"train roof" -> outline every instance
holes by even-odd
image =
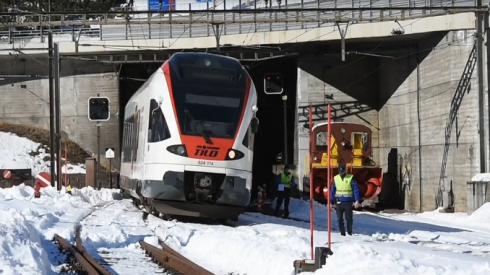
[[[366,127],[369,127],[363,124],[347,122],[331,122],[331,124],[345,124],[358,125]],[[312,130],[316,129],[318,127],[323,126],[328,124],[327,122],[324,122],[314,125]]]

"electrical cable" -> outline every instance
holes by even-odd
[[[320,38],[341,30],[336,30],[334,29],[333,31],[317,36],[311,39],[306,41],[302,41],[302,43],[296,43],[292,45],[280,50],[284,53],[290,50],[299,46],[304,43],[311,42]],[[287,44],[294,40],[311,31],[322,27],[322,25],[320,25],[306,31],[298,35],[283,43],[283,44]],[[422,17],[418,19],[417,19],[413,22],[411,22],[400,27],[404,28],[408,26],[410,26],[426,18]],[[250,68],[256,67],[266,61],[259,61],[255,63],[257,64],[251,63]],[[379,48],[382,44],[386,42],[386,40],[379,43],[375,48],[367,53],[372,53],[375,49]],[[456,1],[447,3],[453,5],[457,3],[463,3],[466,1],[462,0],[458,0]],[[352,61],[354,62],[350,62],[350,63],[354,63],[358,61]],[[345,64],[347,65],[343,65],[343,66],[347,66],[351,64]],[[347,28],[347,25],[344,30],[344,32]],[[442,6],[441,4],[441,7],[448,7],[446,6]],[[441,8],[439,7],[434,7],[437,8]],[[378,0],[376,1],[380,1],[382,0]],[[345,14],[341,16],[343,17]],[[367,23],[365,24],[369,24],[371,23]],[[364,58],[365,56],[361,57]],[[379,8],[382,9],[382,7]]]
[[[184,34],[184,33],[188,30],[184,28],[184,31],[170,44],[169,44],[168,48],[171,48]],[[202,18],[206,15],[206,16],[209,14],[202,14],[202,15],[190,22],[189,26],[191,27],[193,23],[194,22]],[[215,10],[217,6],[222,4],[226,1],[224,0],[221,1],[221,2],[213,7],[212,10]]]

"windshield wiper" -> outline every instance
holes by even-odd
[[[202,127],[202,129],[200,130],[195,129],[198,127],[194,127],[195,130],[199,132],[202,137],[203,137],[207,144],[213,144],[213,143],[209,136],[209,131],[204,124],[204,123],[202,120],[198,122]],[[185,109],[184,112],[189,118],[192,121],[194,121],[193,117],[187,109]]]

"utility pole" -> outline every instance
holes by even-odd
[[[489,120],[488,121],[488,137],[489,141],[488,145],[490,150],[490,25],[489,20],[490,13],[486,11],[484,21],[484,28],[486,35],[486,49],[487,69],[487,98],[488,108],[487,112]]]
[[[51,31],[48,34],[48,53],[49,87],[49,96],[50,118],[50,162],[51,182],[51,186],[55,188],[55,180],[56,182],[55,173],[55,152],[56,148],[54,134],[55,136],[55,123],[54,119],[55,119],[54,115],[55,111],[54,96],[55,96],[54,91],[54,72],[53,63],[54,59],[53,54],[53,35]]]
[[[62,180],[62,165],[61,142],[61,134],[60,130],[61,126],[60,101],[60,70],[59,66],[60,64],[59,47],[59,43],[54,43],[54,66],[55,100],[54,105],[55,103],[56,123],[55,139],[57,158],[56,157],[57,169],[57,176],[58,186],[57,190],[61,190]]]
[[[288,99],[287,95],[283,95],[282,97],[283,103],[284,119],[283,117],[284,125],[284,164],[287,165],[288,163],[288,155],[287,137],[287,97]]]
[[[99,122],[96,122],[97,132],[97,158],[96,177],[96,185],[98,190],[102,189],[101,188],[100,179],[100,174],[99,176],[100,170],[100,132],[101,122],[97,121]]]
[[[484,115],[484,90],[483,67],[483,29],[484,13],[480,12],[476,12],[476,16],[477,54],[477,66],[478,88],[478,102],[479,124],[480,162],[480,173],[485,173],[486,169],[485,148],[485,138]],[[480,6],[482,5],[482,0],[477,0],[477,5]]]

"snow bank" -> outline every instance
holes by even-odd
[[[47,271],[52,269],[47,254],[42,248],[40,239],[38,233],[19,211],[15,209],[8,209],[0,208],[0,243],[2,248],[0,251],[0,274],[10,274],[14,275],[33,274],[48,274]]]
[[[335,248],[334,255],[327,259],[326,264],[322,269],[317,270],[314,274],[323,275],[331,274],[331,270],[335,270],[335,275],[349,275],[361,272],[365,275],[392,274],[414,274],[449,275],[482,275],[489,274],[490,270],[490,266],[488,262],[476,261],[470,261],[471,257],[466,257],[446,252],[437,252],[431,253],[410,244],[398,243],[394,245],[387,243],[366,244],[351,242],[345,242]]]
[[[490,225],[490,203],[486,203],[472,213],[469,217],[470,220],[477,222],[484,223]]]
[[[32,175],[36,176],[41,172],[50,172],[50,160],[45,160],[49,155],[46,151],[46,145],[43,149],[41,145],[26,138],[18,136],[12,133],[0,132],[0,169],[32,169]],[[82,168],[82,164],[78,165],[74,165],[68,164],[68,173],[85,173],[85,169]]]
[[[480,232],[490,232],[490,203],[486,203],[470,215],[466,213],[457,212],[455,213],[441,213],[437,210],[414,214],[415,213],[392,214],[380,213],[380,216],[387,218],[401,221],[405,221],[429,224],[436,224],[440,226],[455,228]]]
[[[80,189],[72,188],[72,195],[66,193],[64,189],[59,192],[53,187],[41,188],[41,198],[33,198],[34,190],[31,186],[21,185],[5,189],[0,189],[0,208],[19,210],[38,232],[39,231],[44,238],[50,240],[56,234],[66,238],[71,238],[74,231],[74,225],[93,211],[95,206],[121,199],[118,189],[104,189],[97,191],[91,187],[87,187]]]
[[[472,181],[476,182],[481,181],[490,181],[490,173],[479,173],[481,174],[476,174],[476,175],[472,177]]]

